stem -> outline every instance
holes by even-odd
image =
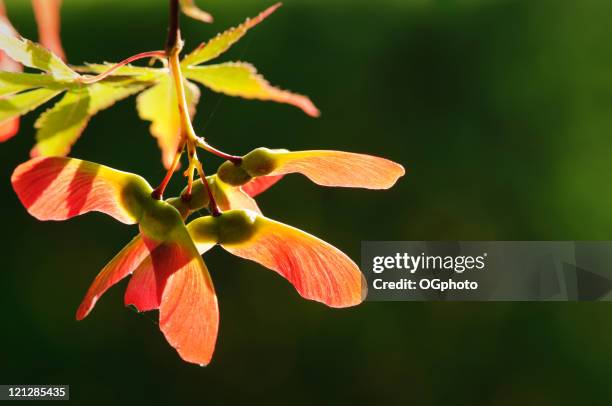
[[[182,155],[185,144],[186,143],[182,142],[177,151],[173,160],[173,161],[160,185],[155,189],[153,191],[151,195],[154,199],[159,200],[163,200],[163,194],[172,176],[176,170],[180,161],[181,155]]]
[[[208,193],[210,210],[213,216],[219,216],[221,213],[216,202],[209,183],[204,172],[202,165],[197,156],[196,149],[196,145],[203,144],[208,145],[202,139],[200,143],[194,130],[189,113],[183,77],[180,64],[179,55],[182,49],[183,43],[181,37],[179,21],[179,7],[178,0],[169,0],[169,23],[168,34],[166,42],[166,54],[170,67],[170,71],[173,78],[178,104],[179,113],[181,124],[181,129],[182,145],[186,144],[189,156],[188,181],[188,188],[184,197],[189,199],[191,192],[191,188],[193,184],[193,171],[194,165],[197,170]],[[210,149],[217,151],[217,150],[209,146]]]
[[[231,155],[221,151],[207,143],[203,138],[199,137],[197,140],[197,145],[207,151],[224,159],[228,160],[236,165],[240,165],[242,162],[242,156]]]
[[[169,56],[169,63],[171,72],[174,82],[177,98],[182,130],[189,142],[195,144],[197,140],[197,137],[193,128],[189,114],[188,105],[186,99],[186,95],[183,78],[180,66],[179,56],[181,44],[177,44],[179,45],[172,50]]]
[[[195,166],[194,166],[191,161],[188,168],[183,175],[188,177],[188,183],[186,191],[180,197],[184,200],[182,201],[187,201],[191,200],[194,177],[194,172]]]
[[[169,56],[172,51],[178,44],[181,40],[179,20],[179,5],[178,0],[169,0],[169,16],[168,33],[166,43],[166,52]]]
[[[198,159],[196,162],[196,167],[204,185],[207,191],[209,198],[209,209],[213,217],[217,217],[222,214],[217,204],[213,194],[208,180],[206,176],[202,166]]]
[[[95,76],[87,78],[82,78],[79,82],[86,84],[92,84],[102,80],[108,76],[121,67],[126,65],[134,61],[141,59],[153,57],[164,58],[166,54],[164,51],[149,51],[134,55],[118,63],[106,71]]]

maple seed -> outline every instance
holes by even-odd
[[[201,180],[193,182],[191,193],[188,200],[182,196],[186,196],[187,188],[186,186],[181,193],[181,196],[184,202],[188,207],[192,211],[198,210],[209,205],[209,197],[206,192],[205,187]]]
[[[287,152],[289,151],[283,149],[273,150],[262,147],[254,150],[245,155],[241,165],[248,174],[253,177],[264,176],[272,172],[277,167],[277,154]]]
[[[216,218],[218,223],[218,241],[222,244],[236,244],[247,241],[251,238],[255,231],[255,227],[254,226],[257,216],[255,212],[244,210],[232,210],[223,213],[222,215]]]
[[[252,177],[241,165],[237,165],[229,161],[225,161],[218,169],[217,175],[223,182],[232,186],[240,186],[245,184],[250,181]]]
[[[254,178],[267,175],[274,171],[278,165],[280,155],[289,151],[282,149],[271,150],[267,148],[261,147],[250,152],[243,157],[240,164],[236,164],[229,161],[224,162],[218,170],[217,176],[224,182],[233,186],[242,186]]]

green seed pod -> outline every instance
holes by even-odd
[[[255,231],[254,224],[257,218],[257,214],[249,210],[229,210],[214,219],[217,221],[218,242],[221,244],[238,244],[248,240],[252,237]]]
[[[257,218],[257,213],[247,210],[229,210],[216,217],[208,216],[199,218],[189,223],[188,228],[190,234],[196,245],[210,245],[211,243],[228,244],[239,244],[249,240],[253,235],[255,231],[254,224]]]
[[[145,179],[137,175],[133,175],[127,178],[121,190],[121,196],[120,194],[121,203],[134,215],[137,220],[141,218],[145,207],[151,199],[151,195],[152,189]]]
[[[206,246],[208,248],[218,242],[218,227],[219,225],[216,217],[208,216],[201,217],[189,223],[187,226],[189,233],[196,246]]]
[[[186,218],[189,214],[191,210],[189,206],[189,202],[184,201],[181,197],[174,197],[166,200],[167,204],[168,203],[178,210],[181,215],[182,218]]]
[[[244,170],[242,165],[237,165],[229,161],[225,161],[219,168],[217,172],[217,176],[224,182],[230,185],[235,186],[239,186],[243,185],[252,179],[251,175]]]
[[[184,196],[188,188],[184,188],[181,194],[182,203],[179,205],[172,203],[171,204],[179,210],[179,212],[183,213],[181,209],[177,206],[185,206],[188,210],[193,211],[199,210],[209,205],[209,197],[205,187],[200,178],[193,183],[190,199],[184,200],[182,196]],[[210,182],[211,177],[208,177]]]
[[[258,148],[250,152],[244,156],[241,167],[252,177],[265,176],[272,172],[277,167],[277,154],[288,152],[287,150],[281,149],[273,150],[261,147],[263,148]]]
[[[172,235],[174,231],[183,226],[183,220],[178,210],[170,204],[164,201],[161,201],[150,198],[145,207],[142,217],[139,223],[142,230],[147,236],[158,241],[166,241],[172,239]]]

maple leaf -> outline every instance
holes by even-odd
[[[180,0],[179,2],[182,12],[188,16],[194,19],[207,23],[212,23],[213,17],[208,13],[202,10],[195,4],[194,0]]]
[[[280,7],[279,3],[268,8],[257,16],[219,34],[209,41],[200,45],[181,60],[181,69],[185,79],[186,97],[191,116],[194,117],[200,94],[192,80],[216,92],[244,98],[272,101],[294,105],[315,118],[320,113],[308,97],[274,87],[257,72],[254,66],[245,62],[229,62],[206,65],[201,65],[218,57],[229,49],[237,42],[252,28],[258,24]],[[137,108],[140,118],[151,122],[150,132],[158,141],[162,154],[162,160],[167,169],[170,166],[180,139],[180,125],[175,92],[168,68],[148,68],[126,65],[113,72],[112,76],[127,76],[143,82],[151,82],[155,84],[137,97]],[[100,74],[111,68],[114,64],[107,63],[86,65],[77,69],[80,71]]]
[[[108,63],[70,67],[57,55],[45,48],[24,38],[0,33],[0,49],[14,60],[24,65],[45,72],[40,74],[8,72],[0,72],[0,125],[8,125],[15,119],[33,110],[63,93],[63,97],[52,107],[42,114],[36,122],[36,144],[32,150],[32,155],[53,156],[67,155],[84,130],[91,117],[122,99],[140,93],[137,99],[138,114],[144,120],[151,121],[150,132],[158,141],[164,165],[169,168],[180,142],[181,127],[175,89],[170,70],[166,67],[157,68]],[[221,33],[206,43],[200,45],[183,59],[180,68],[185,78],[186,97],[190,115],[194,117],[200,94],[196,82],[216,92],[248,99],[266,100],[294,105],[315,118],[320,113],[308,97],[274,87],[257,72],[254,66],[245,62],[229,62],[206,65],[201,64],[217,58],[237,42],[252,28],[258,24],[280,7],[279,3],[268,8],[257,16]],[[205,22],[207,14],[196,7],[193,1],[180,1],[184,13]],[[104,76],[95,82],[84,73],[98,74]]]
[[[143,90],[149,84],[144,74],[123,78],[115,77],[107,81],[89,84],[83,83],[81,75],[63,62],[61,58],[45,48],[24,38],[7,35],[0,33],[0,47],[9,57],[25,66],[45,72],[40,74],[13,72],[0,72],[0,126],[33,110],[64,92],[63,97],[52,107],[42,114],[35,123],[37,130],[36,138],[37,142],[32,151],[32,155],[56,156],[68,154],[71,147],[81,134],[92,116],[118,101]]]

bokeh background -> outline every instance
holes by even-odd
[[[259,146],[295,149],[326,148],[377,154],[402,163],[409,173],[391,190],[378,192],[319,188],[298,175],[288,177],[257,200],[267,215],[318,235],[358,259],[361,240],[612,240],[612,41],[612,2],[605,0],[286,0],[283,8],[234,47],[222,60],[248,60],[275,84],[310,95],[324,114],[312,120],[293,107],[228,98],[204,90],[195,126],[215,145],[238,154]],[[212,364],[205,369],[182,362],[157,329],[155,313],[138,314],[122,305],[125,282],[109,291],[85,321],[75,322],[74,312],[95,274],[137,231],[96,213],[60,223],[41,223],[26,214],[10,187],[10,173],[26,159],[34,137],[34,114],[26,116],[20,136],[0,146],[0,219],[2,227],[0,383],[71,384],[71,400],[86,404],[226,404],[230,403],[331,404],[374,402],[378,404],[552,405],[607,404],[612,400],[612,303],[366,303],[354,309],[336,310],[300,298],[289,284],[272,272],[216,249],[205,256],[218,292],[221,314],[220,335]],[[165,0],[64,0],[63,41],[71,63],[119,60],[136,53],[164,46],[167,6]],[[155,184],[163,175],[159,152],[145,122],[138,119],[132,97],[95,117],[71,155],[141,174]],[[269,6],[271,1],[199,1],[200,5],[217,18],[212,26],[182,19],[187,49]],[[25,0],[6,0],[9,15],[24,37],[37,38],[31,8]],[[176,192],[184,186],[177,176],[171,187]],[[213,171],[220,162],[210,158],[205,165]]]

